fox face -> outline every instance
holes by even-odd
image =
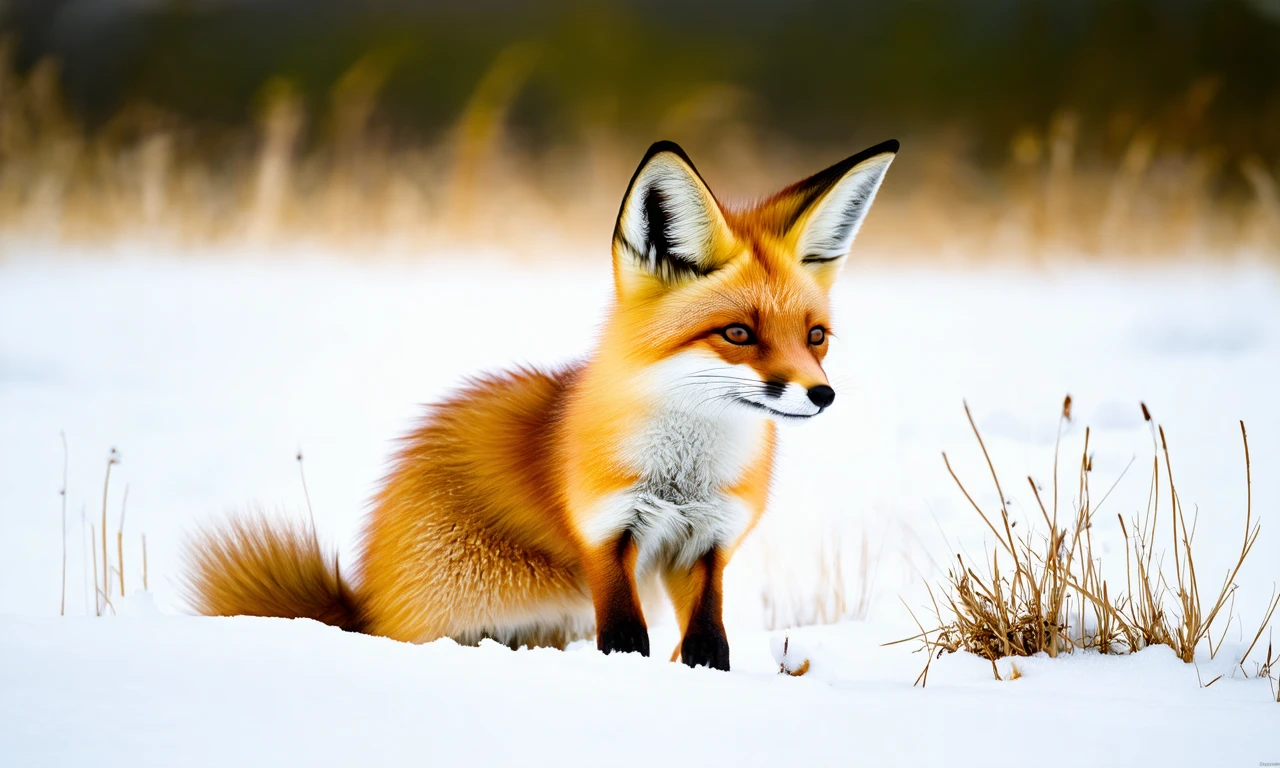
[[[743,410],[775,419],[805,419],[821,414],[837,397],[822,367],[832,333],[828,293],[897,150],[897,141],[877,145],[753,205],[740,208],[722,207],[679,146],[663,142],[653,145],[635,173],[622,203],[612,243],[616,299],[613,327],[631,359],[652,371],[651,391],[676,408],[722,414]]]

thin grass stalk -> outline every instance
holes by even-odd
[[[318,531],[305,474],[303,459],[303,454],[300,449],[296,455],[296,460],[298,464],[301,484],[304,494],[304,498],[307,506],[313,541],[318,551],[321,547],[318,538]]]
[[[117,451],[112,447],[107,464],[105,473],[102,505],[101,528],[102,583],[101,588],[104,599],[109,589],[109,566],[107,536],[107,509],[111,469],[117,461]]]
[[[1233,584],[1245,560],[1252,549],[1260,533],[1260,527],[1252,522],[1251,515],[1251,466],[1247,436],[1247,432],[1244,423],[1241,419],[1240,425],[1244,450],[1246,469],[1246,483],[1247,505],[1245,536],[1239,558],[1224,583],[1224,591],[1227,584]],[[1211,624],[1216,617],[1226,599],[1226,595],[1221,592],[1207,619],[1207,623]]]
[[[1064,423],[1070,420],[1072,400],[1069,394],[1064,399],[1062,410],[1060,414],[1055,442],[1053,472],[1053,519],[1051,524],[1051,531],[1057,529],[1059,495],[1058,475],[1059,461],[1059,451]]]
[[[116,535],[118,565],[117,570],[120,584],[119,585],[120,596],[125,597],[125,578],[123,548],[123,535],[127,506],[127,501],[130,487],[126,485],[122,500],[120,520]]]
[[[1269,624],[1278,606],[1280,606],[1280,598],[1273,585],[1273,591],[1269,609],[1266,612],[1252,641],[1240,659],[1240,665],[1243,672],[1243,663],[1249,657],[1262,634]]]
[[[123,548],[123,533],[117,530],[116,538],[118,562],[117,572],[119,579],[119,592],[122,599],[125,595],[125,582]]]
[[[956,474],[952,468],[945,452],[943,452],[942,456],[945,465],[949,473],[971,505],[978,513],[998,540],[1006,549],[1010,549],[1010,546],[1004,539],[982,510],[976,503]]]
[[[90,535],[90,526],[87,520],[87,503],[82,503],[81,514],[81,545],[80,559],[83,566],[85,556],[93,547],[93,539]],[[83,606],[87,616],[90,610],[89,601],[89,583],[90,577],[94,578],[96,587],[96,566],[92,568],[82,568]]]
[[[96,533],[92,523],[90,526],[91,540],[95,541],[95,546],[90,548],[93,560],[92,572],[94,575],[94,590],[95,616],[102,616],[102,607],[98,597],[101,593],[98,586],[97,575],[98,571],[97,566]]]
[[[69,455],[65,432],[60,432],[60,436],[64,454],[64,461],[62,477],[62,485],[59,493],[61,505],[61,527],[62,531],[61,546],[61,579],[60,602],[60,616],[66,616],[67,559],[67,519],[66,515],[67,495],[67,482]]]
[[[1158,517],[1160,493],[1159,482],[1159,463],[1156,439],[1155,423],[1145,403],[1140,403],[1145,420],[1149,423],[1152,437],[1153,453],[1152,485],[1150,490],[1148,507],[1149,521],[1145,521],[1142,530],[1151,532],[1152,540],[1148,543],[1143,538],[1143,546],[1147,556],[1145,570],[1150,573],[1151,560],[1154,550],[1154,538],[1158,523]]]
[[[1000,499],[1003,524],[1005,529],[1005,535],[1009,543],[1008,549],[1015,560],[1015,569],[1020,567],[1015,547],[1014,547],[1006,500],[993,463],[974,421],[966,401],[963,408],[985,458],[998,494]]]

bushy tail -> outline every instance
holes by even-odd
[[[202,531],[189,542],[184,588],[190,605],[200,614],[212,616],[253,616],[313,619],[349,631],[364,631],[357,599],[339,573],[336,555],[327,559],[311,524],[268,521],[265,515],[257,513],[233,518],[217,527]]]

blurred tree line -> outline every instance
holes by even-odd
[[[263,83],[283,76],[299,90],[304,108],[319,113],[344,73],[363,56],[378,89],[378,115],[407,140],[428,140],[454,123],[499,55],[519,45],[519,85],[507,114],[516,139],[533,147],[561,141],[586,127],[648,140],[660,130],[662,118],[682,108],[728,110],[760,130],[799,142],[820,142],[948,126],[970,135],[976,160],[1005,161],[1011,136],[1024,126],[1043,126],[1063,108],[1114,123],[1117,136],[1145,121],[1163,121],[1162,111],[1185,106],[1184,94],[1196,81],[1210,82],[1211,118],[1194,121],[1195,139],[1240,154],[1280,155],[1280,3],[1275,0],[878,0],[708,1],[522,2],[518,0],[381,0],[34,0],[4,5],[3,26],[17,40],[19,69],[51,56],[61,63],[61,86],[75,114],[89,127],[104,122],[128,103],[147,103],[194,119],[234,124],[250,119]]]
[[[226,239],[279,240],[300,236],[330,242],[378,242],[404,253],[500,240],[525,254],[535,232],[544,251],[558,252],[607,237],[618,194],[644,147],[659,137],[682,142],[711,181],[733,198],[763,194],[871,143],[895,136],[905,147],[863,242],[867,251],[1043,260],[1061,253],[1155,257],[1280,253],[1280,0],[790,0],[650,0],[544,0],[0,0],[0,231],[85,240],[143,235],[199,244]]]

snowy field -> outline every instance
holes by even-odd
[[[465,649],[445,640],[423,647],[346,633],[311,622],[256,619],[11,619],[2,625],[0,664],[0,753],[6,766],[472,765],[941,766],[1255,766],[1275,760],[1280,749],[1278,704],[1266,701],[1265,684],[1219,683],[1201,690],[1194,670],[1160,646],[1129,656],[1020,660],[1018,681],[995,682],[988,663],[969,655],[936,663],[927,689],[911,688],[918,661],[896,647],[878,648],[879,637],[859,623],[799,630],[791,638],[796,648],[814,645],[812,671],[803,678],[779,676],[762,633],[733,636],[735,671],[728,674],[631,656],[604,657],[591,648],[513,652],[497,645]],[[1200,675],[1230,674],[1229,662],[1201,664]]]
[[[598,656],[589,645],[564,652],[402,645],[298,621],[183,618],[176,586],[182,538],[197,522],[249,504],[305,515],[296,455],[301,449],[316,520],[350,563],[360,518],[394,444],[420,410],[470,372],[520,363],[551,364],[586,352],[609,295],[609,266],[431,265],[355,263],[314,257],[253,262],[216,258],[41,259],[9,247],[0,277],[0,765],[74,765],[479,763],[652,765],[659,758],[727,764],[928,765],[1083,764],[1252,765],[1280,761],[1280,707],[1264,681],[1244,680],[1237,665],[1280,570],[1280,275],[1262,268],[1071,269],[1018,272],[847,269],[833,297],[837,333],[827,367],[840,397],[823,418],[783,428],[780,470],[769,515],[726,573],[726,607],[735,672],[726,675],[650,660]],[[935,661],[926,690],[911,687],[924,659],[908,645],[879,645],[915,633],[898,596],[923,616],[925,580],[937,582],[958,551],[980,561],[993,543],[941,464],[943,450],[981,504],[999,504],[961,405],[967,399],[1003,479],[1015,518],[1032,528],[1038,516],[1024,477],[1050,481],[1058,412],[1066,392],[1076,404],[1064,441],[1062,505],[1070,506],[1084,426],[1092,426],[1094,498],[1125,472],[1094,529],[1095,552],[1123,583],[1123,543],[1115,513],[1129,519],[1145,508],[1153,442],[1137,403],[1145,401],[1168,434],[1180,497],[1198,516],[1195,541],[1203,592],[1212,591],[1233,562],[1243,536],[1246,492],[1238,419],[1248,424],[1253,464],[1253,509],[1263,534],[1243,571],[1226,645],[1216,659],[1185,666],[1161,647],[1129,657],[1020,660],[1018,680],[995,681],[989,663],[963,654]],[[110,448],[119,450],[108,499],[109,528],[115,532],[127,488],[124,577],[130,593],[140,587],[142,533],[146,534],[150,593],[117,601],[125,619],[93,620],[84,523],[101,520],[104,470]],[[777,675],[781,629],[834,613],[835,579],[852,621],[791,630],[791,651],[813,662],[804,679]],[[60,619],[62,431],[68,444],[67,619]],[[674,647],[676,635],[661,607],[649,610],[656,648]]]

